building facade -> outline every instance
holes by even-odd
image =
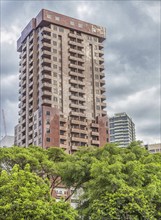
[[[135,141],[135,125],[130,117],[125,113],[118,113],[111,117],[109,118],[110,140],[111,143],[118,143],[120,147],[125,147],[133,141]]]
[[[145,145],[145,148],[151,153],[161,153],[161,143],[157,143],[155,144],[149,144]]]
[[[18,124],[15,128],[15,144],[21,146],[35,145],[47,148],[51,146],[55,146],[63,148],[69,153],[73,151],[77,150],[78,146],[87,146],[91,145],[98,146],[102,146],[108,141],[106,104],[105,87],[105,83],[103,42],[105,39],[105,28],[62,15],[54,12],[42,9],[35,19],[34,17],[22,32],[20,37],[17,42],[17,51],[20,52],[19,99],[19,120]]]

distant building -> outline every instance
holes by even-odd
[[[146,149],[151,153],[161,153],[161,143],[156,143],[158,144],[151,144],[145,145]]]
[[[120,145],[118,146],[124,147],[128,146],[132,141],[135,141],[135,125],[130,117],[124,112],[122,113],[118,113],[114,115],[115,116],[109,118],[110,132],[110,142],[113,143],[117,143]]]
[[[0,141],[0,147],[10,147],[14,145],[14,136],[9,136],[7,135],[3,137]]]

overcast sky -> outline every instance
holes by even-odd
[[[161,142],[161,117],[160,113],[161,109],[160,89],[161,85],[160,64],[160,32],[160,1],[81,1],[23,1],[4,1],[1,1],[1,95],[1,107],[5,112],[6,121],[8,134],[13,135],[14,131],[14,127],[17,123],[18,119],[18,77],[19,61],[18,54],[16,50],[16,42],[22,30],[31,19],[36,16],[41,9],[44,8],[92,23],[106,27],[107,31],[107,39],[105,43],[104,53],[105,53],[106,79],[107,111],[109,116],[113,116],[114,113],[125,112],[131,117],[136,127],[136,136],[138,140],[142,140],[146,143],[154,143]],[[4,136],[4,127],[1,119],[1,136]]]

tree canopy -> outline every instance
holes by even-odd
[[[40,198],[44,199],[47,209],[46,216],[51,212],[55,214],[54,219],[67,219],[72,220],[76,219],[91,220],[148,220],[156,220],[161,219],[161,153],[151,154],[141,146],[139,142],[133,142],[128,148],[121,148],[113,144],[106,144],[103,148],[87,147],[83,147],[78,151],[71,155],[66,154],[62,149],[52,147],[46,150],[33,146],[26,148],[15,147],[11,148],[0,149],[0,159],[1,179],[6,178],[6,181],[0,181],[13,185],[11,178],[14,172],[23,173],[23,177],[30,169],[31,177],[34,185],[37,177],[41,179],[39,187],[43,186]],[[62,182],[68,188],[72,187],[72,191],[65,200],[68,201],[77,190],[81,189],[83,192],[78,201],[78,215],[76,218],[76,212],[71,209],[69,205],[63,201],[56,203],[46,191],[50,192]],[[32,187],[25,189],[37,194],[33,191],[38,188],[31,190]],[[48,210],[48,204],[52,201],[52,205]],[[6,204],[9,202],[3,202],[1,209]],[[18,190],[17,197],[19,202],[18,195],[22,195]],[[2,191],[6,188],[2,185]],[[9,185],[8,188],[13,188]],[[14,179],[15,182],[19,180]],[[21,187],[25,187],[26,184]],[[28,198],[28,201],[32,200]],[[41,202],[40,207],[41,210]]]

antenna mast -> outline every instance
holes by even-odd
[[[4,111],[2,108],[2,114],[3,118],[4,128],[5,136],[7,136],[7,133],[6,124]]]

